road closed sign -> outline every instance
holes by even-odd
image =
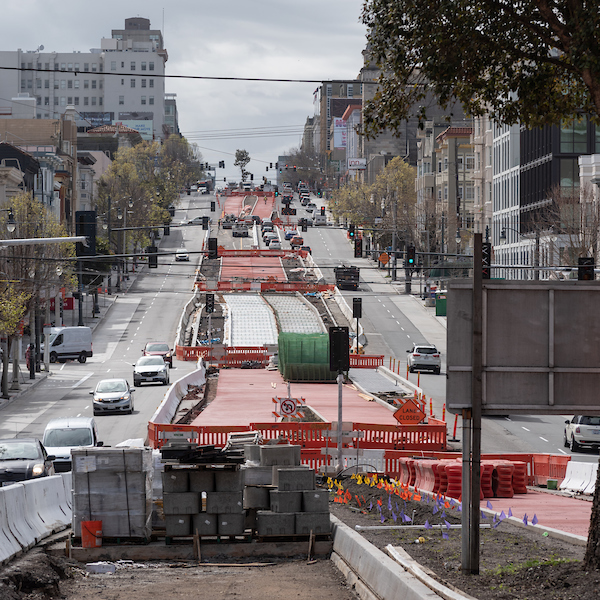
[[[404,405],[394,412],[394,416],[399,423],[406,425],[415,425],[420,423],[425,418],[425,414],[420,407],[413,399],[409,399]]]

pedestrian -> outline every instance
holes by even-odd
[[[30,366],[31,348],[32,344],[28,344],[25,354],[26,364],[27,370],[30,370]]]

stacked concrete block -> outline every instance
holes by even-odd
[[[216,536],[218,533],[218,514],[210,514],[205,512],[201,512],[192,516],[192,532],[201,536]]]
[[[311,490],[315,488],[315,471],[307,467],[298,466],[296,467],[273,467],[273,484],[279,491],[294,491]]]
[[[260,447],[260,462],[261,466],[271,466],[275,465],[282,466],[296,466],[300,465],[301,459],[301,446],[297,445],[264,445]]]
[[[81,521],[102,520],[103,537],[136,538],[149,538],[151,534],[152,518],[153,467],[152,452],[150,448],[90,448],[72,451],[73,461],[73,531],[78,535],[81,530]]]
[[[152,500],[153,504],[152,519],[152,527],[157,529],[165,527],[165,521],[162,511],[157,510],[157,502],[161,500],[163,492],[162,487],[162,474],[164,470],[161,453],[159,449],[154,449],[152,452],[153,467],[152,490]]]
[[[272,490],[270,493],[270,507],[272,512],[281,513],[293,513],[300,512],[302,508],[302,491],[284,491]]]

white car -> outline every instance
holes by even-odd
[[[408,351],[408,367],[410,372],[418,371],[431,370],[435,374],[440,374],[441,370],[441,357],[439,352],[435,346],[422,344],[418,344]]]
[[[130,387],[126,379],[119,378],[107,379],[99,381],[95,389],[89,392],[93,397],[93,412],[95,416],[102,413],[112,412],[132,414],[134,410],[133,393],[135,389]]]
[[[181,248],[176,251],[175,257],[175,261],[189,261],[190,259],[189,254],[185,248]]]
[[[281,250],[282,248],[281,241],[278,239],[272,239],[269,244],[269,249],[273,250],[276,249]]]
[[[572,452],[580,451],[584,447],[598,450],[600,447],[600,416],[575,415],[572,419],[565,421],[564,436],[564,447],[570,447]]]
[[[164,385],[168,385],[170,381],[168,365],[161,356],[144,356],[139,358],[134,367],[133,374],[134,386],[139,387],[142,382],[159,382]]]

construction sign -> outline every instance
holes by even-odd
[[[390,258],[388,254],[386,252],[382,252],[379,256],[378,258],[379,262],[385,265],[389,262]]]
[[[412,398],[403,404],[393,415],[399,423],[406,425],[415,425],[421,423],[425,417],[425,414],[419,405]]]

